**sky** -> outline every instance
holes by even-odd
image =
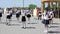
[[[12,7],[23,7],[23,0],[0,0],[0,6],[1,8]],[[41,7],[41,0],[24,0],[24,7],[28,7],[29,4],[34,4],[38,6],[39,7]]]

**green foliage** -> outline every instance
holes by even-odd
[[[28,8],[33,9],[37,8],[37,5],[31,4],[30,4]]]
[[[56,8],[58,6],[54,4],[53,3],[52,8]]]
[[[58,6],[56,4],[52,4],[52,7],[51,7],[48,5],[49,6],[44,9],[49,9],[52,8],[54,9]]]
[[[45,10],[49,10],[50,6],[48,5],[45,9]]]

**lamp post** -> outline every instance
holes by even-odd
[[[23,1],[23,9],[24,7],[24,0]]]

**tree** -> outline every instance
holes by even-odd
[[[49,10],[50,8],[49,4],[46,8],[43,9]]]
[[[31,4],[30,4],[28,8],[33,9],[37,8],[37,5]]]
[[[53,3],[52,8],[56,8],[57,6],[58,5],[54,4]]]
[[[52,7],[49,6],[49,5],[44,9],[48,9],[49,10],[51,8],[56,9],[57,7],[57,5],[56,4],[52,4]]]

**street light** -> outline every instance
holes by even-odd
[[[24,7],[24,0],[23,1],[23,9]]]

